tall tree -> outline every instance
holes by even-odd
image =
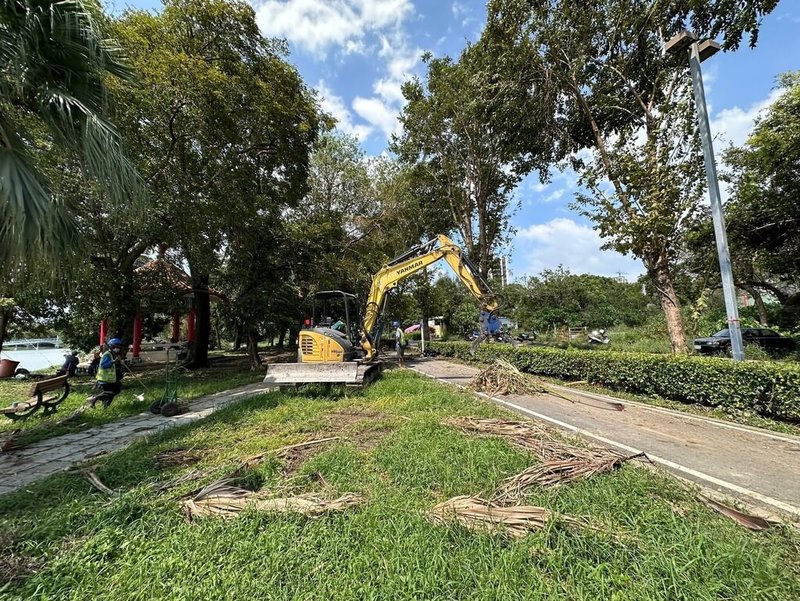
[[[599,0],[579,6],[567,0],[493,0],[489,6],[489,22],[481,43],[506,51],[510,44],[525,61],[540,89],[550,88],[557,99],[550,119],[557,131],[554,141],[554,157],[569,158],[590,193],[578,195],[578,209],[595,222],[608,247],[640,257],[656,290],[667,321],[673,352],[684,352],[685,340],[678,296],[674,284],[674,265],[685,222],[696,212],[702,189],[702,169],[693,120],[694,115],[686,68],[662,52],[662,41],[689,21],[701,31],[726,34],[729,47],[735,47],[745,31],[756,36],[759,22],[749,17],[771,11],[775,2],[716,2],[717,14],[708,13],[698,2],[674,0]],[[591,162],[580,160],[576,152],[591,148]]]
[[[494,61],[483,45],[470,45],[457,60],[424,56],[428,69],[425,82],[416,79],[404,85],[403,92],[407,102],[402,115],[403,133],[392,145],[403,161],[419,166],[419,176],[429,182],[433,204],[448,212],[469,256],[474,260],[483,276],[488,276],[494,257],[510,231],[509,218],[513,190],[522,177],[536,167],[544,167],[549,160],[539,151],[550,147],[545,141],[547,129],[535,126],[536,109],[545,99],[531,96],[525,85],[531,82],[526,78],[516,86],[503,85],[499,72],[513,77],[525,72],[516,61],[518,55],[506,53],[504,62]],[[527,106],[525,119],[512,120],[513,106]]]
[[[784,305],[796,306],[796,320],[800,315],[800,300],[793,298],[800,286],[800,72],[782,74],[778,79],[778,86],[785,91],[757,122],[752,134],[743,147],[728,149],[723,157],[728,166],[726,176],[731,186],[731,199],[725,207],[731,245],[736,251],[734,266],[737,277],[744,286],[772,294]]]
[[[190,269],[197,312],[197,335],[192,357],[194,366],[206,364],[210,329],[210,274],[218,267],[225,251],[250,246],[236,244],[237,235],[251,240],[258,216],[297,204],[305,189],[309,150],[319,130],[319,115],[314,98],[294,68],[285,61],[285,44],[261,37],[252,7],[243,1],[203,0],[167,0],[160,15],[128,10],[114,28],[143,82],[114,91],[128,99],[119,113],[143,174],[154,192],[162,219],[161,241],[180,249]],[[277,244],[266,231],[261,244]]]

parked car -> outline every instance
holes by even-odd
[[[791,338],[785,337],[769,329],[755,328],[742,328],[742,336],[744,344],[756,344],[769,351],[785,352],[795,349],[795,341]],[[709,337],[694,339],[694,350],[703,353],[729,353],[731,345],[729,329],[723,329]]]

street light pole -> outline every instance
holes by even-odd
[[[696,36],[684,30],[665,45],[665,51],[675,53],[687,50],[688,54],[699,127],[709,191],[710,203],[725,303],[733,357],[736,362],[744,359],[743,344],[731,261],[722,206],[721,197],[703,84],[700,63],[717,52],[721,47],[711,39],[698,43]]]

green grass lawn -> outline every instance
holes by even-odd
[[[59,423],[84,404],[87,398],[93,391],[94,382],[88,377],[84,376],[71,379],[72,389],[70,394],[54,413],[46,416],[41,409],[27,419],[14,421],[0,415],[0,438],[18,428],[23,429],[14,439],[15,445],[22,446],[44,439],[97,426],[148,410],[150,404],[161,397],[164,387],[165,373],[161,370],[137,373],[138,380],[129,374],[123,380],[123,389],[108,409],[97,406],[64,423]],[[179,394],[181,398],[189,400],[231,388],[259,381],[264,375],[250,371],[244,361],[221,366],[182,372],[179,384]],[[27,400],[31,381],[0,380],[0,406],[9,406],[12,402]],[[135,395],[145,393],[144,402],[138,400]]]
[[[170,431],[94,462],[100,479],[120,494],[111,498],[93,489],[79,473],[63,473],[1,498],[0,576],[13,579],[0,593],[4,599],[471,599],[653,600],[800,599],[800,556],[796,534],[781,526],[756,535],[706,509],[668,478],[633,466],[564,488],[538,491],[527,500],[564,514],[583,517],[593,528],[569,529],[556,523],[519,541],[430,523],[423,514],[434,504],[457,494],[491,493],[502,479],[535,462],[532,458],[497,439],[471,437],[441,423],[451,415],[508,416],[498,408],[405,371],[391,371],[363,394],[327,396],[320,391],[263,395],[222,410],[206,420]],[[239,485],[281,494],[328,490],[333,494],[351,492],[366,496],[364,506],[315,520],[246,510],[235,519],[206,518],[191,523],[181,514],[178,497],[230,472],[247,456],[324,435],[342,438],[281,460],[272,458],[242,474]],[[159,467],[153,456],[171,449],[188,449],[198,462],[192,466]],[[199,468],[205,476],[162,494],[154,492],[152,485]]]

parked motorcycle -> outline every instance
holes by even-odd
[[[591,331],[588,336],[588,344],[609,344],[610,340],[605,329],[597,329]]]

